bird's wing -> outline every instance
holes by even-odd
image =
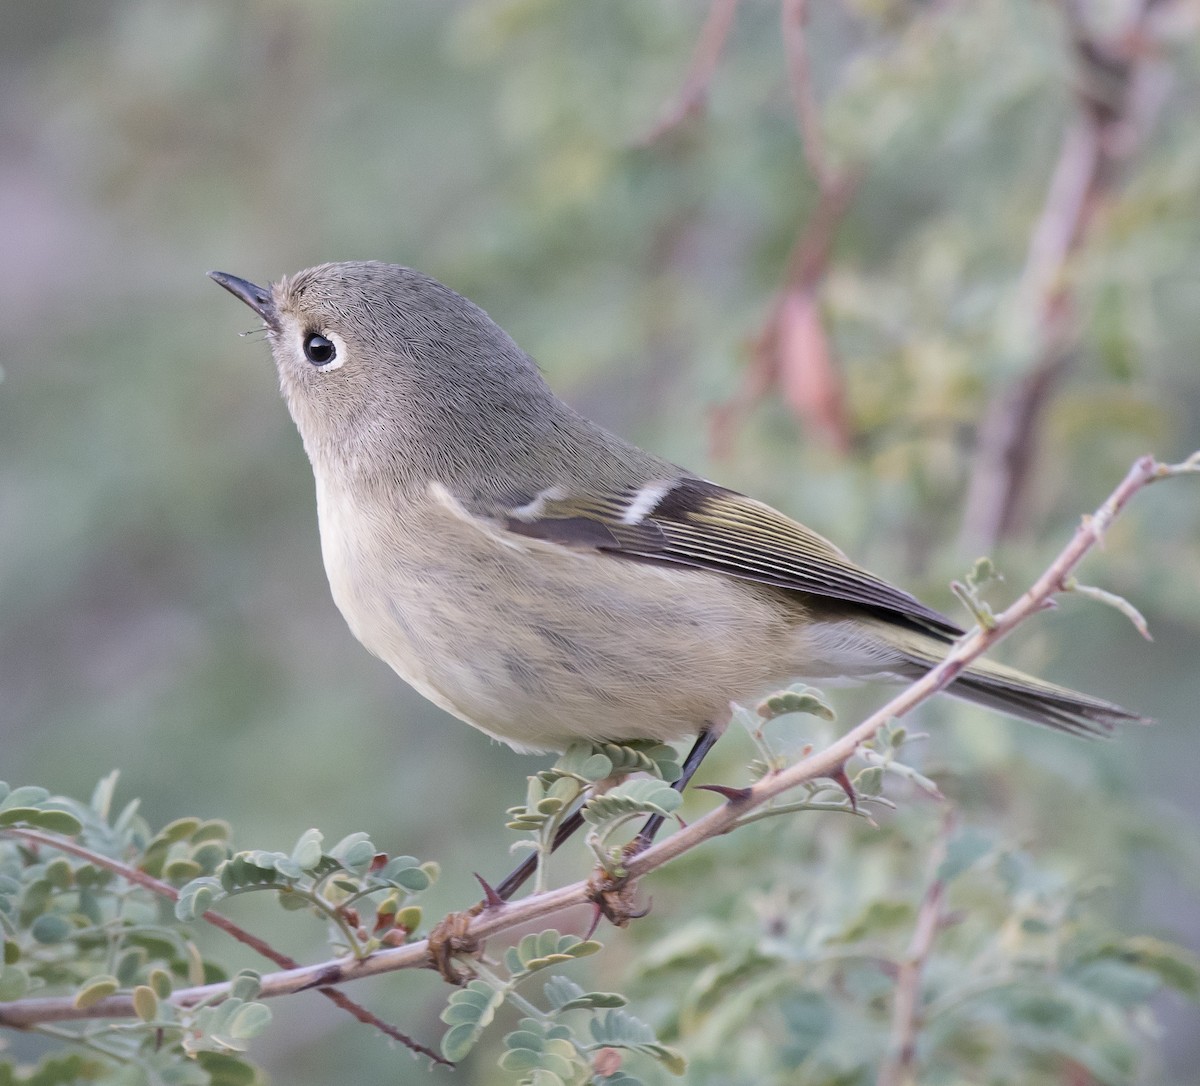
[[[887,618],[950,638],[962,633],[959,626],[915,598],[854,564],[828,540],[762,502],[695,477],[658,480],[622,492],[581,494],[554,486],[519,504],[508,505],[496,518],[506,532],[578,549],[592,549],[618,557],[704,569],[789,590],[853,602],[881,611]]]

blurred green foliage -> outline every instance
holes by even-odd
[[[978,423],[992,398],[1031,363],[1030,318],[1017,284],[1074,102],[1077,78],[1061,9],[1032,0],[937,4],[876,0],[811,5],[810,49],[831,157],[864,170],[864,183],[840,229],[819,302],[846,384],[852,451],[839,453],[770,394],[744,419],[724,460],[710,456],[709,409],[737,394],[795,237],[817,205],[789,98],[776,2],[743,0],[703,112],[648,146],[642,143],[678,90],[708,4],[678,0],[441,0],[235,3],[231,0],[43,0],[8,5],[0,48],[0,211],[6,237],[0,308],[0,776],[80,796],[114,765],[156,824],[192,811],[251,827],[260,848],[287,848],[312,823],[443,860],[446,875],[425,899],[428,913],[473,899],[472,869],[495,878],[508,866],[503,815],[531,766],[425,705],[354,643],[328,599],[318,552],[310,476],[262,344],[233,336],[250,323],[202,275],[212,266],[262,281],[326,259],[379,258],[420,266],[481,303],[543,364],[553,385],[584,412],[696,470],[771,501],[833,538],[859,561],[950,609],[948,583],[978,557],[957,543]],[[1115,880],[1108,906],[1123,928],[1200,940],[1193,724],[1200,699],[1200,500],[1186,481],[1145,493],[1082,576],[1129,597],[1147,614],[1157,642],[1145,646],[1120,618],[1080,599],[1031,626],[1011,651],[1018,662],[1142,710],[1160,726],[1088,748],[951,705],[932,707],[929,774],[999,840],[1028,843],[1049,867]],[[1024,531],[993,555],[1008,579],[989,599],[1018,590],[1142,451],[1176,460],[1200,445],[1200,141],[1193,112],[1200,90],[1195,5],[1157,4],[1146,126],[1069,267],[1079,330],[1072,368],[1039,425]],[[381,1080],[425,1081],[424,1072],[313,1000],[281,1006],[260,1058],[279,1081]],[[618,941],[629,959],[695,914],[701,892],[739,874],[719,848],[692,871],[655,880],[655,914]],[[735,856],[760,861],[763,892],[827,832],[819,815],[738,838]],[[1195,1010],[1166,1001],[1163,1082],[1184,1080],[1199,1058]],[[444,995],[429,977],[402,996],[405,1031],[433,1037]],[[731,736],[708,773],[732,782],[748,750]],[[1082,4],[1096,25],[1117,27],[1127,2]],[[838,695],[843,721],[879,695]]]

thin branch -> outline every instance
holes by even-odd
[[[171,902],[178,901],[179,892],[175,887],[123,862],[96,852],[65,837],[36,830],[13,826],[4,828],[0,833],[80,857],[94,866],[103,868]],[[338,989],[319,987],[321,994],[362,1023],[372,1026],[409,1049],[442,1064],[451,1065],[436,1052],[422,1045],[350,998]],[[302,967],[296,960],[276,950],[272,946],[219,913],[209,910],[202,914],[202,919],[249,947],[284,970],[294,970]],[[19,1025],[23,1023],[10,1020],[7,1009],[14,1004],[0,1004],[0,1024]],[[55,1018],[35,1021],[63,1020]]]
[[[647,146],[657,141],[700,110],[704,103],[718,63],[732,28],[739,0],[713,0],[703,25],[681,89],[652,129],[637,142],[641,146]]]
[[[36,830],[13,826],[3,828],[2,835],[20,838],[34,844],[52,848],[82,858],[94,866],[103,868],[171,902],[178,901],[179,892],[175,887],[121,861],[96,852],[68,838]],[[218,913],[205,913],[203,919],[248,946],[264,957],[285,968],[295,966],[295,962],[259,938]]]
[[[850,429],[844,410],[841,376],[836,367],[832,347],[819,314],[818,290],[826,273],[835,236],[859,188],[863,175],[861,170],[851,168],[829,179],[819,188],[816,206],[798,235],[787,260],[784,283],[773,302],[760,332],[753,344],[751,358],[740,388],[730,399],[710,409],[710,438],[714,456],[718,459],[728,454],[732,439],[746,413],[774,387],[785,386],[794,411],[825,431],[837,448],[846,451],[850,444]]]
[[[727,454],[734,434],[748,410],[773,388],[779,387],[795,415],[822,431],[839,451],[849,451],[852,431],[846,415],[843,381],[832,344],[820,312],[819,287],[827,271],[834,238],[860,186],[864,171],[855,166],[836,168],[830,163],[812,76],[807,36],[808,0],[780,0],[781,33],[795,117],[804,159],[819,191],[816,204],[798,234],[788,258],[783,282],[752,348],[752,356],[740,389],[731,399],[713,409],[710,415],[711,446],[717,459]]]
[[[737,799],[727,802],[627,861],[627,882],[631,883],[711,839],[736,828],[743,816],[799,785],[835,774],[886,722],[902,717],[954,681],[963,670],[1064,590],[1065,583],[1086,554],[1102,540],[1108,528],[1134,495],[1151,482],[1185,473],[1200,473],[1200,452],[1182,464],[1164,465],[1147,455],[1139,460],[1096,513],[1085,517],[1073,537],[1033,586],[997,617],[993,628],[972,630],[953,645],[943,661],[827,748],[783,770],[770,774],[738,793]],[[263,976],[260,996],[268,998],[404,969],[428,966],[428,942],[424,940],[398,948],[382,950],[362,959],[349,957]],[[477,941],[547,918],[593,901],[594,888],[590,879],[498,906],[484,907],[466,922],[465,933]],[[23,1028],[37,1023],[75,1019],[133,1017],[131,996],[114,995],[85,1008],[76,1007],[71,997],[25,999],[0,1005],[0,1024]],[[181,1007],[224,997],[230,990],[229,982],[174,991],[170,1000]],[[60,848],[59,840],[46,834]]]
[[[807,0],[781,0],[781,28],[788,71],[790,89],[806,162],[823,191],[837,179],[828,162],[819,108],[814,90],[806,36],[808,9]]]
[[[1026,371],[992,398],[981,421],[963,518],[963,544],[981,552],[991,551],[998,540],[1016,531],[1036,455],[1036,441],[1045,412],[1070,367],[1077,339],[1070,272],[1072,259],[1085,244],[1103,202],[1118,180],[1118,165],[1129,156],[1153,121],[1154,107],[1162,102],[1148,91],[1151,52],[1146,46],[1153,0],[1135,2],[1125,29],[1111,41],[1100,41],[1088,27],[1076,0],[1063,0],[1063,13],[1072,33],[1077,78],[1075,115],[1066,130],[1040,215],[1032,232],[1017,292],[1017,318],[1027,321],[1032,358]]]
[[[897,973],[888,1053],[877,1077],[877,1086],[911,1086],[915,1084],[916,1042],[922,1020],[921,979],[925,965],[932,951],[935,940],[944,923],[945,882],[939,875],[954,825],[953,815],[948,813],[930,856],[930,878],[918,912],[916,923],[905,958],[900,963]]]

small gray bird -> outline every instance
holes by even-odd
[[[704,480],[617,437],[576,413],[551,392],[534,362],[479,307],[425,274],[380,262],[322,264],[263,288],[222,272],[209,274],[263,318],[284,393],[314,470],[324,563],[334,599],[356,637],[427,698],[475,727],[523,752],[561,751],[575,740],[715,738],[729,718],[730,702],[748,702],[796,678],[913,680],[938,662],[962,630],[953,621],[858,566],[826,539],[763,503]],[[1073,734],[1097,734],[1141,718],[1112,704],[983,660],[966,670],[948,691],[971,702]]]

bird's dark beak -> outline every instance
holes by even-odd
[[[270,330],[279,331],[279,319],[270,290],[230,274],[218,271],[211,271],[207,274],[213,280],[241,300],[260,316]]]

